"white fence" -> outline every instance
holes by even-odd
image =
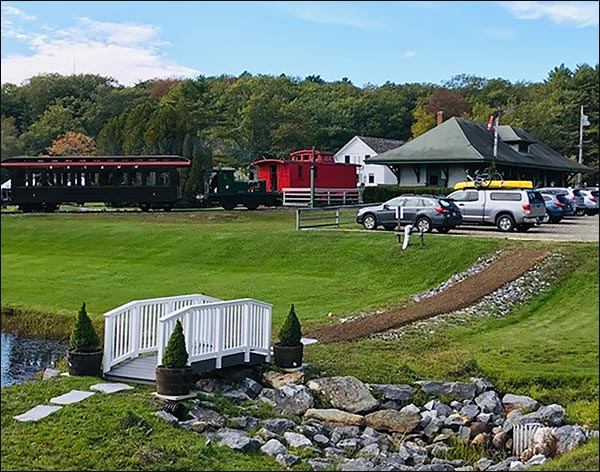
[[[182,322],[190,363],[210,359],[216,359],[216,368],[221,368],[223,357],[230,354],[244,353],[244,362],[249,362],[251,352],[256,352],[266,356],[267,361],[270,361],[272,305],[252,299],[239,299],[184,307],[159,319],[158,344],[158,362],[160,363],[169,338],[178,319]]]
[[[331,207],[309,208],[296,208],[296,230],[311,228],[331,226],[339,227],[342,225],[354,225],[358,228],[356,220],[357,211],[361,208],[367,206],[376,205],[378,204],[363,204],[359,205],[352,205]]]
[[[140,300],[129,302],[104,314],[105,322],[103,369],[104,373],[108,372],[113,366],[127,359],[136,357],[143,353],[156,351],[158,347],[158,326],[160,318],[185,306],[219,302],[219,299],[199,294]]]
[[[346,188],[330,189],[318,188],[314,190],[314,202],[315,206],[326,206],[347,205],[358,204],[362,202],[362,198],[363,188]],[[283,206],[310,206],[311,200],[311,188],[282,188],[283,198]]]

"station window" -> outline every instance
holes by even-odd
[[[345,163],[348,164],[351,162],[350,159],[350,155],[345,155]]]
[[[368,183],[371,184],[375,183],[375,177],[373,173],[369,173],[371,174],[368,174]]]

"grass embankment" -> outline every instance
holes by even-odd
[[[358,311],[393,306],[409,295],[431,288],[457,271],[467,268],[479,257],[503,245],[501,241],[469,240],[430,235],[424,247],[415,246],[403,253],[391,232],[366,233],[294,231],[294,212],[283,210],[263,212],[233,211],[205,211],[180,213],[80,214],[2,216],[2,329],[58,337],[66,335],[81,303],[85,301],[92,320],[101,328],[102,313],[131,300],[192,293],[203,293],[223,299],[249,297],[273,303],[274,333],[294,303],[303,327],[326,321],[330,311],[338,318]],[[7,308],[13,308],[16,314],[9,317]]]

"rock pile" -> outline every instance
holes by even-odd
[[[284,467],[292,467],[303,462],[312,470],[337,469],[344,471],[471,471],[526,470],[587,441],[589,432],[578,426],[565,425],[565,410],[558,404],[543,406],[530,397],[510,394],[500,395],[490,383],[482,379],[471,378],[469,382],[447,382],[423,381],[410,385],[366,384],[351,376],[318,378],[304,383],[303,373],[285,374],[269,371],[258,382],[249,377],[236,381],[211,378],[200,380],[197,385],[203,399],[192,400],[187,419],[180,420],[162,410],[156,414],[175,425],[204,435],[207,441],[242,452],[258,451],[271,456]],[[524,424],[539,425],[526,449],[518,456],[513,453],[513,426]],[[467,464],[455,451],[469,445],[488,456]],[[216,405],[219,397],[227,398],[237,405],[240,415],[227,416],[219,413]],[[274,413],[272,418],[264,418],[265,406]],[[262,419],[254,416],[258,410],[263,412]],[[416,398],[428,399],[422,406]]]

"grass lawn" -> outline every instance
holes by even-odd
[[[394,305],[411,294],[431,288],[457,271],[467,268],[478,258],[503,245],[502,241],[477,239],[469,240],[432,235],[428,237],[424,247],[414,246],[403,253],[391,232],[294,231],[295,213],[286,210],[258,212],[236,211],[209,211],[164,213],[27,215],[2,217],[2,306],[40,312],[36,315],[30,314],[26,331],[45,330],[45,334],[66,332],[82,301],[86,302],[91,317],[100,322],[102,313],[131,300],[200,292],[223,299],[250,297],[272,303],[275,328],[281,324],[293,302],[303,326],[325,321],[330,311],[337,316]],[[48,317],[47,313],[61,316]]]

